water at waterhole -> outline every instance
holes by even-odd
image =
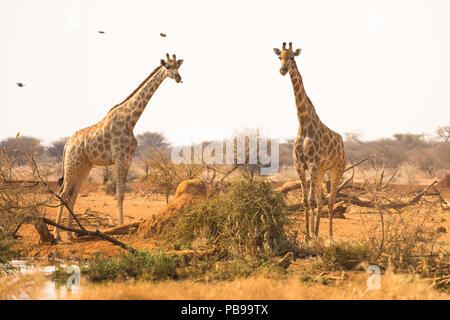
[[[22,275],[29,275],[44,276],[45,279],[43,283],[39,282],[39,288],[37,288],[39,292],[39,297],[36,299],[49,300],[61,300],[68,299],[72,295],[81,291],[81,277],[78,282],[74,278],[68,281],[54,280],[51,278],[51,274],[55,271],[58,266],[65,268],[68,266],[62,261],[51,261],[55,264],[42,266],[38,264],[32,263],[26,260],[12,260],[8,263],[12,270],[10,273],[14,275],[18,278]],[[10,298],[12,299],[25,300],[37,297],[30,297],[24,292],[19,291]],[[73,273],[75,277],[74,269],[70,272]]]

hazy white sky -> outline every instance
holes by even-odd
[[[323,122],[337,132],[361,132],[364,139],[388,137],[397,132],[433,133],[439,125],[450,125],[450,0],[405,1],[351,0],[343,1],[149,1],[1,0],[0,5],[0,139],[17,134],[37,136],[47,143],[100,121],[110,108],[128,96],[157,65],[168,51],[185,60],[180,72],[184,83],[178,84],[167,78],[150,101],[135,129],[135,135],[149,130],[163,132],[174,145],[230,136],[235,129],[258,127],[274,137],[295,137],[298,128],[293,91],[288,76],[282,77],[279,73],[280,64],[272,49],[290,41],[303,50],[296,62],[304,80],[306,90]],[[26,87],[16,87],[16,82],[24,82]],[[167,38],[159,37],[160,32],[167,33]]]

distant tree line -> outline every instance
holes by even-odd
[[[63,153],[64,147],[69,137],[63,137],[51,142],[49,146],[44,146],[41,140],[37,138],[29,136],[19,136],[17,137],[11,137],[1,140],[0,141],[0,149],[9,154],[7,155],[13,155],[18,158],[22,158],[26,153],[31,152],[35,158],[41,161],[52,161],[61,162]],[[149,132],[145,132],[136,136],[138,142],[138,146],[135,152],[135,157],[144,157],[148,156],[149,147],[164,148],[168,148],[170,145],[165,137],[161,133]],[[16,161],[16,164],[22,164],[21,161]]]
[[[344,144],[346,156],[346,160],[349,165],[375,153],[376,157],[372,158],[363,165],[369,167],[381,166],[387,168],[397,168],[403,164],[409,164],[414,166],[434,177],[439,170],[450,170],[450,126],[444,126],[437,129],[435,134],[431,137],[426,138],[424,134],[418,134],[404,133],[394,134],[392,138],[384,138],[372,141],[363,141],[360,134],[350,132],[344,134]],[[293,139],[280,144],[280,166],[293,166]]]
[[[392,138],[385,138],[372,141],[361,141],[359,134],[349,133],[345,134],[345,146],[346,158],[349,163],[355,162],[364,157],[371,154],[376,154],[377,156],[369,160],[366,165],[371,166],[379,165],[388,168],[397,168],[403,164],[408,164],[416,166],[423,171],[434,177],[439,170],[450,170],[450,126],[438,128],[434,136],[426,139],[424,134],[412,134],[410,133],[394,134]]]
[[[399,133],[390,138],[384,138],[372,141],[363,141],[360,134],[349,132],[344,134],[344,141],[347,163],[353,163],[371,154],[376,154],[378,156],[367,161],[366,166],[382,166],[388,168],[396,168],[405,163],[417,166],[421,170],[433,176],[440,170],[450,170],[450,126],[438,127],[434,136],[426,138],[424,134]],[[27,136],[20,136],[19,138],[11,137],[0,141],[0,151],[14,153],[16,160],[15,164],[19,165],[23,164],[21,160],[26,152],[31,152],[36,159],[43,161],[61,162],[64,146],[68,138],[61,138],[51,142],[49,146],[44,146],[38,138]],[[135,160],[146,162],[154,156],[154,148],[170,153],[171,145],[161,132],[145,132],[136,136],[138,143],[134,156]],[[293,166],[292,152],[293,138],[279,143],[280,166]],[[144,168],[147,174],[149,168]]]
[[[344,144],[346,156],[346,160],[348,164],[355,163],[359,160],[376,153],[376,157],[371,158],[365,164],[366,167],[371,167],[379,166],[387,168],[397,168],[403,164],[408,164],[416,166],[423,171],[434,177],[439,170],[450,170],[450,126],[444,126],[438,128],[433,136],[426,138],[424,134],[418,134],[404,133],[394,134],[392,138],[384,138],[372,141],[363,141],[360,134],[349,132],[344,134]],[[293,140],[288,140],[280,145],[280,166],[293,166],[292,151]]]

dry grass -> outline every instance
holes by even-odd
[[[206,240],[207,247],[216,246],[228,257],[237,258],[245,257],[258,258],[284,254],[288,251],[292,251],[295,244],[295,235],[291,233],[291,227],[284,196],[271,188],[268,182],[262,179],[241,178],[233,180],[226,193],[212,196],[198,204],[185,208],[183,213],[179,215],[174,228],[168,232],[168,239],[179,246],[190,248],[196,240],[202,244]]]
[[[37,274],[28,274],[26,275],[19,275],[21,276],[12,275],[0,277],[0,300],[14,300],[33,299],[37,299],[41,296],[45,278],[41,275]]]
[[[155,283],[136,282],[128,283],[110,283],[99,285],[88,285],[82,289],[80,293],[69,297],[73,299],[176,299],[182,300],[187,299],[242,299],[246,300],[285,299],[289,300],[296,299],[318,300],[331,299],[375,299],[379,300],[414,299],[450,299],[450,295],[432,289],[430,283],[412,276],[389,274],[381,276],[381,289],[366,291],[366,284],[367,274],[356,275],[352,280],[327,286],[317,283],[304,283],[297,277],[291,276],[283,280],[268,279],[262,276],[235,280],[230,282],[202,283],[195,283],[191,281],[174,281]]]
[[[449,230],[447,214],[436,204],[432,205],[432,198],[428,198],[416,205],[399,211],[379,212],[375,209],[353,210],[347,211],[347,218],[336,222],[336,240],[339,245],[327,251],[318,253],[316,258],[306,258],[301,260],[305,264],[315,261],[331,262],[319,269],[305,270],[304,265],[299,268],[291,267],[278,274],[276,278],[266,276],[251,269],[237,272],[235,277],[211,277],[204,272],[180,281],[144,282],[140,281],[93,284],[83,280],[81,291],[70,296],[75,299],[449,299],[450,293],[433,289],[430,279],[421,279],[418,274],[429,278],[448,274],[447,269],[441,268],[439,263],[445,264],[448,260],[448,233],[435,230],[444,226]],[[366,248],[370,249],[369,262],[401,272],[416,273],[402,275],[389,272],[381,276],[382,288],[378,290],[366,291],[366,281],[369,275],[364,272],[346,271],[346,278],[336,280],[324,273],[348,268],[341,266],[346,262],[352,260],[366,260],[366,255],[359,256],[360,251],[340,245],[345,242],[364,243]],[[34,276],[22,276],[15,278],[9,276],[0,278],[0,299],[33,299],[45,297],[42,292],[46,282]],[[227,236],[227,230],[231,230],[233,235],[229,240],[237,248],[241,248],[244,244],[251,247],[243,253],[255,255],[254,247],[261,247],[262,237],[256,236],[248,238],[249,231],[256,230],[263,234],[259,224],[243,220],[236,229],[231,225],[225,231],[211,232],[211,242],[218,238]],[[58,244],[54,246],[41,246],[35,249],[46,255],[65,249],[72,256],[91,256],[96,250],[105,253],[117,254],[118,249],[102,242],[87,241]],[[112,197],[105,196],[103,192],[89,191],[80,200],[77,207],[78,212],[83,208],[96,208],[106,214],[115,214],[116,204]],[[150,203],[142,193],[127,194],[126,212],[133,212],[133,217],[125,216],[131,220],[136,220],[140,217],[148,218],[155,209],[155,203]],[[245,212],[254,213],[259,211],[252,206],[262,201],[254,201],[255,189],[245,191],[245,197],[241,194],[230,204],[231,212],[238,212],[237,207],[242,202],[251,204]],[[133,235],[123,235],[120,239],[136,247],[143,245],[154,245]],[[380,202],[385,197],[391,199],[396,193],[389,189],[386,194],[366,192],[364,196]],[[30,237],[25,224],[18,234],[28,236],[21,239],[28,245],[37,243],[36,238]],[[221,264],[211,264],[212,268],[203,268],[210,272],[220,270]],[[193,231],[195,225],[190,221],[182,227],[188,231]],[[207,220],[211,217],[217,218],[217,212],[211,210]],[[264,209],[262,214],[256,217],[269,217]],[[192,281],[200,276],[204,282]],[[199,225],[204,227],[209,224],[200,221]],[[47,210],[54,214],[55,207]],[[205,236],[204,232],[199,232],[199,236]],[[229,268],[223,273],[230,274]],[[230,281],[221,281],[224,279],[234,279]],[[421,259],[428,255],[430,259]],[[328,223],[325,218],[322,223]]]
[[[366,290],[366,281],[369,274],[349,272],[345,276],[345,280],[332,282],[327,285],[315,282],[303,282],[300,277],[292,275],[279,279],[272,279],[261,275],[256,277],[220,282],[197,282],[190,280],[156,282],[108,282],[100,284],[92,284],[82,280],[80,289],[66,296],[68,299],[109,300],[128,300],[143,299],[147,300],[160,299],[182,300],[186,299],[201,300],[207,299],[216,300],[222,299],[227,300],[235,299],[252,300],[284,299],[289,300],[342,300],[359,300],[363,299],[380,300],[450,300],[450,295],[432,288],[431,282],[412,275],[399,275],[388,271],[381,278],[381,290]],[[49,298],[45,291],[45,277],[34,274],[33,275],[9,276],[0,278],[0,300],[13,299],[42,299]]]

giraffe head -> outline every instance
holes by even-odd
[[[301,49],[296,49],[298,50],[293,51],[291,42],[289,43],[289,47],[290,48],[286,49],[286,44],[284,41],[283,45],[282,50],[280,50],[276,48],[273,49],[275,53],[279,58],[281,62],[280,74],[284,76],[294,64],[294,58],[300,54],[301,53]]]
[[[171,60],[168,53],[166,55],[166,60],[162,59],[160,60],[161,64],[164,68],[168,77],[174,79],[178,83],[182,82],[181,77],[178,71],[179,68],[183,62],[183,60],[177,60],[175,55],[174,53]]]

